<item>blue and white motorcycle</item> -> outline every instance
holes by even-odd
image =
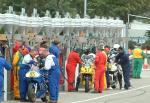
[[[30,68],[32,69],[26,73],[26,79],[28,83],[28,88],[27,95],[30,102],[35,102],[36,100],[36,98],[41,98],[42,101],[45,102],[49,101],[48,85],[48,71],[47,71],[43,69],[34,69]]]

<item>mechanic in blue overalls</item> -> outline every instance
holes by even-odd
[[[49,49],[49,52],[54,55],[57,59],[59,59],[60,51],[60,50],[58,46],[60,42],[59,40],[55,39],[52,43]]]
[[[41,57],[42,55],[45,59],[44,69],[47,70],[48,70],[49,74],[48,77],[49,83],[48,81],[49,87],[50,99],[50,103],[57,103],[58,99],[59,92],[59,88],[60,74],[60,67],[58,62],[58,58],[55,58],[57,57],[53,54],[49,53],[49,51],[47,47],[42,47],[41,49],[40,47],[39,53]]]
[[[130,67],[129,56],[127,55],[122,47],[119,47],[118,50],[119,53],[116,57],[116,58],[115,62],[121,65],[123,73],[124,81],[124,89],[128,90],[131,85],[130,82],[130,77],[129,79],[130,75]]]
[[[10,70],[11,68],[11,66],[2,55],[0,51],[0,103],[1,103],[2,99],[2,92],[3,88],[4,76],[4,67],[6,70]]]
[[[32,49],[29,54],[25,55],[23,59],[22,64],[20,64],[19,77],[19,82],[20,96],[20,102],[26,102],[27,101],[26,97],[27,89],[27,82],[25,76],[25,75],[29,70],[31,67],[31,65],[35,63],[34,60],[34,58],[37,52],[35,51],[37,50]]]

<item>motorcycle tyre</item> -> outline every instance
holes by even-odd
[[[77,92],[80,84],[80,78],[78,77],[77,79],[75,91],[76,90]]]
[[[36,94],[34,93],[35,89],[36,88],[34,88],[32,83],[31,82],[28,86],[28,93],[27,91],[28,98],[30,102],[35,102],[36,100]]]
[[[89,92],[90,88],[89,90],[89,81],[87,77],[85,79],[85,91],[86,93]]]
[[[114,85],[110,87],[114,88],[112,89],[116,89],[116,85]]]

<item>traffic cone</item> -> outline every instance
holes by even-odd
[[[148,65],[147,58],[144,59],[143,69],[148,69]]]

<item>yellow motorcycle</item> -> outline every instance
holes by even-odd
[[[93,60],[92,55],[89,59],[85,59],[84,62],[85,63],[80,69],[80,74],[77,78],[76,89],[77,92],[80,84],[81,81],[82,87],[86,88],[85,89],[85,92],[89,92],[89,90],[93,88],[94,84],[94,66],[92,62],[93,62]]]

